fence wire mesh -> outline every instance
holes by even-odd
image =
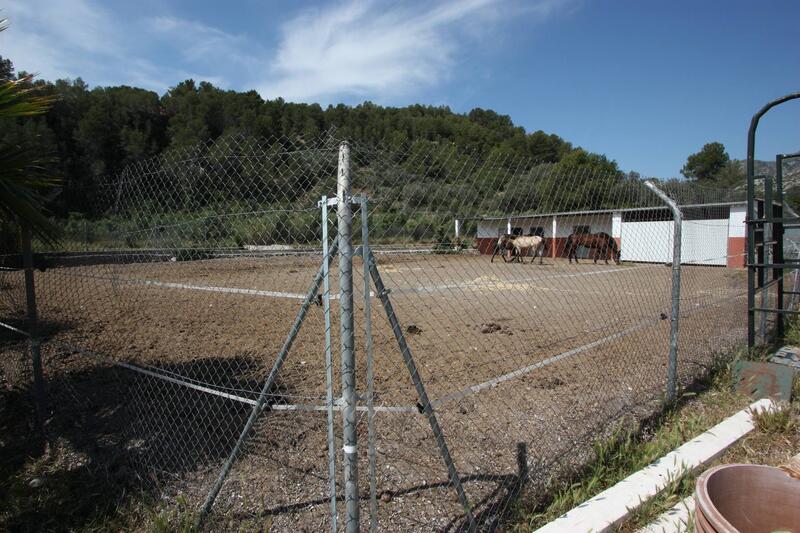
[[[424,141],[377,146],[349,143],[352,196],[363,199],[353,205],[353,282],[359,527],[402,531],[500,528],[516,521],[520,495],[533,494],[554,477],[574,469],[591,455],[593,442],[654,413],[665,401],[670,343],[674,219],[670,209],[639,179],[616,172],[601,160],[577,157],[548,162],[493,153],[465,153],[453,146]],[[66,237],[58,251],[37,246],[35,279],[47,404],[47,430],[93,480],[105,476],[110,499],[134,487],[155,493],[165,507],[188,501],[190,509],[200,509],[229,457],[235,459],[205,524],[220,529],[252,522],[281,530],[342,528],[357,519],[345,513],[340,303],[349,295],[339,290],[338,252],[323,253],[338,235],[336,206],[324,220],[320,198],[336,198],[340,138],[330,135],[314,139],[255,140],[229,135],[202,147],[175,149],[127,168],[121,175],[84,193],[95,207],[94,215],[65,221]],[[657,185],[679,205],[683,217],[677,387],[682,389],[704,374],[716,355],[730,353],[747,338],[743,194],[676,182]],[[8,255],[0,272],[2,323],[27,332],[24,278],[16,256]],[[7,392],[31,390],[26,338],[4,327],[2,375]],[[275,377],[259,410],[259,396],[272,370]],[[448,449],[457,477],[449,475],[442,444]],[[281,366],[275,364],[289,338],[291,346]],[[290,335],[299,313],[304,315],[296,336]],[[255,408],[253,429],[240,439]],[[321,266],[331,261],[327,280]],[[457,495],[462,486],[468,506]]]

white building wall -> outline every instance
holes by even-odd
[[[612,215],[612,225],[611,236],[617,239],[621,238],[622,216],[622,212],[614,212]]]
[[[745,222],[746,214],[746,205],[733,205],[730,209],[728,228],[728,238],[737,237],[744,238],[746,235],[746,226]]]
[[[589,226],[592,233],[604,232],[618,237],[621,230],[617,229],[615,235],[612,222],[612,216],[609,212],[605,214],[556,216],[556,238],[566,238],[574,231],[574,227],[580,225]],[[511,218],[511,228],[520,227],[527,236],[533,227],[543,227],[545,237],[549,238],[553,237],[553,216],[533,218]],[[500,220],[479,220],[477,226],[477,238],[492,238],[507,233],[508,219]],[[618,224],[621,225],[621,216],[618,216]]]
[[[623,261],[664,263],[671,262],[673,253],[674,221],[636,221],[634,222],[622,222],[621,227],[621,257]]]
[[[612,215],[608,213],[606,214],[581,215],[557,216],[557,238],[567,238],[574,230],[575,226],[589,226],[591,233],[605,232],[612,235]]]
[[[729,219],[705,219],[703,220],[685,220],[682,225],[681,244],[681,262],[685,264],[695,264],[723,266],[727,264],[728,248]]]
[[[506,223],[504,221],[488,220],[479,220],[477,226],[477,238],[496,238],[502,233],[505,233],[505,227]],[[500,230],[502,227],[502,232]]]

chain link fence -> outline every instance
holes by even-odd
[[[28,333],[41,346],[44,426],[49,439],[73,453],[84,477],[103,478],[112,500],[134,489],[156,494],[164,507],[186,504],[210,530],[250,523],[282,530],[448,530],[500,528],[514,521],[517,498],[580,466],[591,455],[593,442],[651,416],[673,395],[704,375],[716,356],[734,351],[746,338],[744,195],[675,182],[650,186],[587,157],[544,162],[502,153],[465,153],[454,146],[424,141],[373,146],[326,136],[315,139],[254,140],[230,135],[205,146],[174,150],[127,168],[119,177],[85,192],[95,206],[94,215],[70,217],[60,250],[35,248],[28,271],[34,273],[38,317],[28,317],[21,255],[4,255],[0,272],[4,401],[34,402]],[[676,225],[672,201],[683,221]]]

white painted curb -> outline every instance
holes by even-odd
[[[692,471],[718,457],[730,446],[754,429],[750,413],[754,411],[766,411],[775,409],[775,403],[768,398],[755,402],[717,425],[641,470],[635,473],[539,529],[540,533],[573,532],[607,532],[622,523],[634,509],[657,494],[670,482],[688,471]]]

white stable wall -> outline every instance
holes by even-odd
[[[685,264],[716,265],[721,266],[727,266],[729,225],[729,219],[706,219],[704,220],[688,220],[683,222],[681,240],[681,262]]]
[[[621,222],[621,257],[623,261],[666,263],[672,263],[673,237],[673,221],[649,221]]]

